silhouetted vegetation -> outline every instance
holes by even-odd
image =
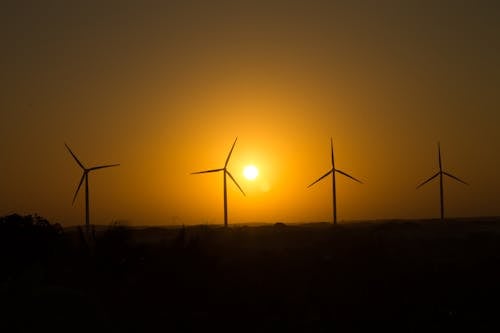
[[[51,224],[45,219],[37,215],[33,216],[32,215],[22,216],[15,214],[0,218],[0,245],[1,253],[4,265],[23,265],[27,263],[45,259],[56,251],[61,247],[63,239],[63,228],[58,224]]]
[[[332,226],[324,223],[301,225],[279,223],[267,226],[246,226],[227,228],[204,226],[169,228],[135,228],[117,224],[95,228],[95,238],[92,251],[80,240],[78,228],[64,229],[37,216],[12,215],[0,218],[2,259],[4,272],[0,278],[0,301],[8,332],[53,331],[85,332],[98,330],[112,332],[185,331],[249,332],[300,331],[307,332],[385,328],[401,331],[442,330],[473,328],[479,323],[497,327],[500,271],[500,220],[458,221],[391,221]]]

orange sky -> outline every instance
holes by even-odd
[[[445,180],[445,207],[447,216],[500,215],[500,118],[500,6],[480,0],[459,5],[450,0],[438,2],[388,1],[366,4],[347,2],[333,5],[328,1],[269,1],[235,2],[175,1],[164,4],[122,1],[116,3],[47,1],[8,2],[0,15],[0,37],[3,42],[0,64],[2,75],[0,95],[0,213],[36,213],[67,226],[84,222],[83,191],[73,207],[70,202],[82,173],[63,146],[66,141],[86,165],[121,163],[120,167],[90,174],[91,221],[102,224],[124,219],[132,224],[222,223],[222,174],[188,175],[193,171],[222,167],[235,136],[239,137],[228,168],[248,194],[244,198],[231,183],[228,192],[230,222],[297,222],[331,220],[331,185],[329,178],[307,190],[307,185],[329,170],[329,139],[334,140],[337,167],[364,181],[362,185],[338,176],[338,212],[340,220],[439,217],[438,181],[417,190],[416,185],[438,171],[436,141],[441,141],[444,169],[471,183],[471,187]],[[251,162],[260,168],[260,176],[253,182],[243,179],[242,168]]]

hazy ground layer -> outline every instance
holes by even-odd
[[[301,331],[309,332],[379,326],[403,330],[475,328],[479,325],[498,326],[500,285],[500,220],[492,218],[447,221],[383,221],[333,226],[329,224],[277,225],[228,228],[201,226],[181,228],[129,228],[117,226],[97,229],[95,245],[89,251],[77,229],[70,229],[39,241],[35,235],[25,237],[21,231],[8,238],[3,232],[2,254],[6,274],[1,277],[2,304],[7,324],[21,332],[36,331],[42,328],[82,330],[105,329],[109,332],[133,332],[156,331],[156,327],[173,332],[204,330],[223,332]]]

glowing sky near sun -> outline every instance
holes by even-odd
[[[258,176],[259,172],[257,167],[253,165],[248,165],[244,167],[243,172],[244,177],[248,179],[249,180],[255,180]]]
[[[133,1],[7,1],[0,12],[0,37],[2,41],[0,107],[0,213],[35,213],[66,225],[83,223],[83,196],[70,205],[82,172],[65,149],[65,141],[87,166],[120,163],[120,167],[89,175],[92,221],[103,224],[122,219],[134,224],[222,223],[222,174],[194,178],[190,172],[223,165],[234,138],[239,137],[228,168],[245,191],[245,198],[232,183],[228,185],[229,218],[235,222],[278,222],[327,221],[331,219],[331,187],[328,179],[307,190],[307,186],[330,167],[329,139],[334,138],[336,167],[363,180],[362,186],[341,178],[337,182],[339,220],[436,217],[439,213],[438,183],[432,183],[416,191],[415,186],[437,171],[437,141],[441,142],[444,168],[472,185],[465,187],[452,181],[444,183],[448,216],[500,215],[500,93],[500,4],[488,1],[366,1],[168,1],[156,4]],[[256,165],[259,174],[253,181],[242,174],[246,165]]]

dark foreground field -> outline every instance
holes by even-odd
[[[494,330],[500,329],[500,219],[478,219],[455,221],[401,221],[362,223],[334,226],[322,224],[221,228],[215,227],[159,228],[138,229],[115,226],[97,230],[95,245],[89,252],[77,229],[62,230],[39,219],[25,217],[22,228],[4,216],[0,225],[2,272],[0,279],[1,332],[86,332],[95,331],[118,332],[272,332],[279,331],[324,332],[367,331],[382,328],[400,331],[444,331],[487,328]]]

